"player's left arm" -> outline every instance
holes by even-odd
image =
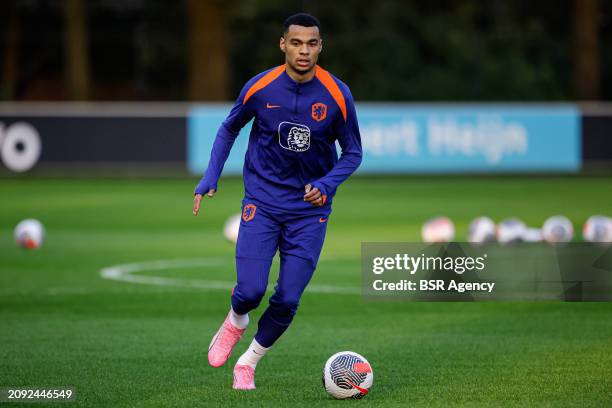
[[[359,166],[362,160],[362,149],[361,138],[353,98],[348,88],[345,94],[347,113],[346,122],[342,116],[341,116],[336,125],[336,132],[341,150],[341,155],[338,161],[331,171],[323,177],[306,186],[306,192],[304,199],[315,206],[321,206],[325,204],[328,194],[334,194],[338,186],[348,178]]]

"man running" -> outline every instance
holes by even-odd
[[[285,55],[285,63],[257,75],[246,83],[229,115],[218,130],[207,169],[195,190],[193,214],[198,215],[203,195],[213,198],[224,163],[240,130],[253,119],[243,171],[245,194],[242,204],[242,215],[236,249],[237,282],[231,295],[231,307],[225,320],[211,341],[208,356],[209,363],[214,367],[222,366],[245,331],[249,321],[248,313],[259,305],[266,291],[272,259],[278,249],[280,256],[280,271],[274,294],[270,297],[268,306],[258,322],[258,330],[248,349],[238,360],[234,368],[234,389],[255,389],[254,375],[257,363],[289,326],[297,310],[301,296],[315,270],[324,240],[332,203],[337,187],[353,173],[361,163],[362,152],[360,135],[352,96],[347,85],[316,64],[322,48],[319,20],[308,14],[300,13],[286,19],[279,47]],[[338,160],[335,141],[340,145],[341,155]]]

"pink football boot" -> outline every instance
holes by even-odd
[[[229,318],[229,313],[225,320],[213,338],[209,346],[208,357],[209,364],[214,367],[219,367],[226,363],[234,347],[240,339],[246,329],[240,329],[232,325]]]
[[[239,365],[237,364],[234,368],[233,374],[234,380],[233,385],[233,389],[240,390],[251,390],[256,388],[254,381],[255,370],[249,365]]]

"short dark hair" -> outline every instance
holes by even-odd
[[[307,13],[298,13],[288,17],[283,24],[283,34],[286,34],[288,30],[290,25],[297,25],[305,27],[313,27],[315,26],[321,29],[320,21],[315,17]]]

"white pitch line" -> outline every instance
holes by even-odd
[[[105,279],[124,282],[139,284],[163,286],[186,287],[207,290],[230,290],[234,287],[234,283],[227,281],[192,279],[185,279],[146,275],[135,275],[136,272],[183,268],[202,267],[207,268],[224,266],[228,263],[223,258],[196,258],[192,259],[159,260],[116,265],[104,268],[100,272],[101,277]],[[311,284],[307,286],[306,291],[311,293],[332,294],[361,294],[360,288],[356,287],[329,285]],[[273,291],[273,285],[269,285],[268,289]]]

